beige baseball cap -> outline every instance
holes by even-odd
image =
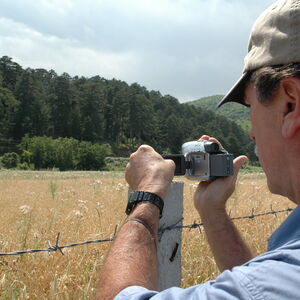
[[[251,71],[255,70],[262,67],[279,65],[297,62],[300,62],[300,0],[281,0],[276,2],[263,12],[253,25],[248,46],[248,53],[244,60],[244,67],[242,75],[232,88],[219,103],[218,107],[228,102],[236,102],[244,104],[244,90],[250,76]]]

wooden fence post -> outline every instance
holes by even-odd
[[[164,207],[163,216],[160,220],[160,229],[163,233],[159,235],[158,246],[158,261],[159,281],[158,283],[160,291],[173,286],[180,286],[181,282],[181,238],[182,230],[181,228],[170,230],[165,230],[163,229],[173,225],[182,225],[183,211],[183,182],[172,182],[171,184],[164,202]]]

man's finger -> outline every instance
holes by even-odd
[[[222,147],[223,147],[221,143],[215,138],[211,137],[210,139],[209,137],[209,141],[214,142],[218,144]]]
[[[234,169],[234,176],[237,176],[238,173],[242,165],[243,165],[248,162],[248,157],[243,155],[241,156],[240,156],[234,159],[233,163]]]
[[[206,135],[202,135],[198,140],[198,141],[209,140],[210,136]]]

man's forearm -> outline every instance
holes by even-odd
[[[220,271],[223,271],[227,269],[231,269],[235,266],[241,265],[251,259],[253,256],[248,246],[245,242],[225,210],[215,211],[211,214],[207,211],[200,213],[200,216],[204,226],[207,239],[214,256],[217,265]]]
[[[148,224],[155,234],[155,239],[144,225],[134,221],[130,221],[124,224],[118,233],[117,236],[110,249],[101,272],[100,285],[97,295],[97,299],[112,299],[120,291],[126,287],[133,285],[139,285],[151,289],[157,289],[157,265],[156,238],[158,229],[159,211],[152,203],[141,203],[128,218],[138,218]]]

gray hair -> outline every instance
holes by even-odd
[[[293,63],[289,64],[283,65],[264,67],[260,68],[252,72],[250,78],[250,82],[253,83],[256,89],[257,95],[258,100],[263,103],[266,103],[271,101],[275,95],[278,89],[280,81],[284,78],[289,77],[295,77],[300,78],[300,63]]]

